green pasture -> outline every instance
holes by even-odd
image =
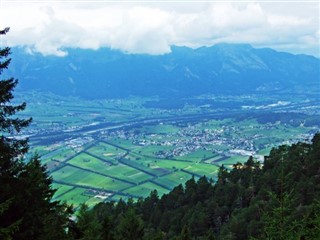
[[[109,190],[118,191],[124,188],[131,186],[127,183],[107,177],[99,175],[98,174],[86,171],[70,166],[66,166],[57,171],[53,172],[52,175],[53,179],[57,181],[61,181],[78,186],[85,186],[89,187],[100,188],[104,190]]]
[[[187,173],[180,171],[176,171],[172,173],[164,176],[160,178],[155,179],[154,181],[158,183],[166,186],[167,188],[172,189],[176,186],[180,184],[184,184],[185,182],[191,178],[192,178],[192,174]]]
[[[210,178],[215,176],[218,173],[219,167],[215,165],[209,164],[199,163],[197,163],[195,164],[184,169],[184,170],[188,170],[186,171],[191,172],[200,175],[204,175]]]
[[[206,129],[215,130],[220,128],[225,125],[227,125],[234,122],[234,120],[229,118],[225,118],[227,119],[219,120],[210,120],[206,122],[202,123],[199,123],[199,127],[202,129]]]
[[[138,146],[132,143],[132,140],[130,140],[119,138],[114,138],[106,140],[112,144],[119,146],[120,146],[125,149],[132,150],[136,150],[142,147],[140,146]]]
[[[136,186],[130,188],[122,192],[129,194],[140,196],[145,198],[146,197],[150,195],[150,192],[156,189],[158,192],[159,196],[161,196],[166,193],[170,191],[156,184],[150,182],[146,182],[146,183]]]
[[[151,176],[141,171],[127,165],[119,164],[115,166],[111,166],[107,168],[108,173],[113,176],[116,177],[128,180],[133,182],[138,183],[145,180],[149,179]]]
[[[108,170],[109,164],[102,161],[90,155],[85,153],[82,153],[69,160],[67,163],[71,164],[78,167],[84,168],[89,170],[98,172],[102,174],[108,174],[109,172]]]
[[[52,189],[56,189],[56,191],[54,195],[54,196],[58,196],[74,188],[73,186],[65,185],[64,184],[60,184],[53,182],[52,187]]]
[[[149,145],[147,146],[142,146],[138,149],[133,150],[132,153],[133,155],[134,153],[136,154],[148,156],[155,158],[157,158],[157,157],[156,153],[159,152],[164,151],[168,151],[174,149],[174,147],[172,146],[163,146],[153,145]]]
[[[162,175],[157,170],[152,168],[150,163],[151,161],[134,160],[130,160],[126,158],[121,160],[121,163],[127,166],[129,166],[140,171],[144,171],[145,172],[150,174],[148,175]]]
[[[64,161],[76,154],[76,153],[72,148],[66,147],[62,147],[52,152],[46,154],[41,157],[41,158],[43,161],[47,161],[48,159],[53,160],[60,161]]]
[[[183,169],[193,165],[195,163],[190,162],[176,161],[172,160],[160,159],[159,160],[151,162],[150,164],[150,168],[162,168],[170,170],[179,169]]]
[[[199,162],[206,158],[211,157],[213,157],[217,155],[211,151],[200,149],[186,155],[177,157],[175,158],[177,159],[192,160],[194,162]]]
[[[210,158],[206,160],[205,159],[205,163],[209,163],[210,165],[210,163],[219,159],[223,156],[220,155],[215,155]]]
[[[81,204],[84,203],[91,207],[98,203],[103,201],[102,199],[96,198],[95,199],[94,195],[88,194],[86,189],[79,187],[76,188],[68,192],[60,197],[59,200],[64,201],[65,201],[70,204],[72,204],[76,207],[77,207]]]
[[[108,160],[116,158],[121,157],[126,153],[126,151],[117,147],[107,144],[103,142],[99,142],[99,143],[88,149],[87,148],[87,152],[102,158]]]

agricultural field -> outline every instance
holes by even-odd
[[[30,137],[31,155],[37,153],[53,178],[53,188],[57,189],[55,199],[70,202],[76,207],[82,202],[91,206],[99,202],[131,198],[136,199],[148,196],[152,190],[156,189],[159,195],[165,194],[179,184],[183,184],[193,176],[196,180],[205,175],[215,181],[220,166],[231,168],[236,162],[244,162],[251,156],[261,162],[272,148],[282,144],[308,140],[315,132],[319,131],[319,105],[316,100],[310,99],[310,105],[304,104],[299,105],[300,100],[289,99],[285,109],[280,107],[268,108],[273,99],[259,97],[256,105],[248,107],[247,98],[252,103],[255,96],[247,97],[217,97],[216,101],[225,103],[229,101],[232,107],[232,101],[242,102],[245,107],[213,108],[208,105],[196,106],[191,100],[180,108],[161,107],[161,100],[156,98],[152,99],[134,98],[110,100],[85,100],[59,97],[51,94],[29,93],[19,98],[29,103],[27,110],[22,116],[27,117],[32,116],[34,120],[30,128],[21,135]],[[158,101],[155,108],[149,101],[153,103]]]

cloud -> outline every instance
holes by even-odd
[[[11,26],[11,31],[7,38],[7,43],[13,46],[26,46],[31,50],[47,55],[65,56],[68,48],[80,48],[97,49],[101,47],[108,47],[130,53],[164,54],[170,52],[170,45],[180,45],[194,47],[206,46],[221,42],[240,43],[248,43],[260,47],[274,47],[278,49],[294,52],[303,52],[315,55],[320,55],[316,50],[319,43],[319,25],[318,14],[319,6],[315,3],[288,4],[282,3],[253,3],[234,2],[230,3],[184,3],[180,2],[168,3],[161,2],[127,3],[80,2],[20,3],[4,2],[0,14],[0,27]],[[283,11],[279,9],[280,4]]]

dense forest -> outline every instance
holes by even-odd
[[[152,192],[149,197],[135,202],[131,201],[107,202],[96,205],[93,209],[89,209],[84,205],[79,209],[77,221],[69,233],[76,239],[195,239],[320,239],[320,134],[316,134],[311,143],[297,143],[290,146],[285,145],[273,149],[261,165],[251,157],[244,164],[238,163],[233,165],[233,169],[229,170],[222,166],[219,171],[217,181],[213,182],[210,178],[202,177],[197,181],[193,178],[187,181],[184,186],[180,185],[176,187],[169,193],[159,198],[156,191]]]
[[[14,138],[15,134],[30,124],[31,119],[18,119],[15,114],[25,109],[26,103],[12,104],[14,89],[18,82],[15,78],[0,80],[0,239],[8,240],[15,239],[49,240],[62,239],[102,240],[177,239],[183,240],[194,239],[320,239],[320,134],[316,134],[310,143],[297,143],[290,146],[281,146],[272,150],[262,164],[251,157],[244,164],[238,163],[233,165],[233,169],[228,169],[222,166],[215,182],[207,175],[196,181],[193,177],[183,185],[177,186],[169,193],[159,197],[155,190],[146,199],[101,203],[90,209],[83,204],[76,213],[67,204],[52,200],[55,190],[51,188],[52,180],[37,155],[26,161],[23,157],[28,151],[28,140]],[[10,65],[10,48],[2,48],[0,52],[0,74]],[[9,29],[0,30],[0,35],[6,34]]]

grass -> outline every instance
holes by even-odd
[[[183,184],[192,177],[192,174],[187,173],[179,171],[177,171],[167,175],[166,175],[160,178],[155,179],[154,181],[160,184],[162,184],[166,186],[167,188],[172,189],[176,186],[180,184]]]
[[[89,170],[98,172],[102,174],[107,174],[109,173],[108,168],[109,168],[109,164],[102,161],[92,156],[85,153],[82,153],[69,160],[67,163],[71,164],[78,167],[84,168]]]
[[[149,156],[152,157],[157,158],[157,157],[156,153],[162,151],[168,151],[174,149],[174,147],[170,146],[162,146],[154,145],[150,145],[148,146],[141,146],[133,151],[132,154],[143,155]]]
[[[130,186],[129,184],[118,180],[114,180],[114,179],[86,171],[69,166],[64,167],[58,171],[52,173],[52,176],[54,180],[58,181],[62,181],[71,184],[82,186],[98,188],[105,190],[107,190],[118,191],[122,189]]]
[[[61,196],[60,199],[61,201],[65,201],[70,204],[72,204],[76,206],[80,205],[81,203],[85,203],[90,199],[93,197],[85,194],[86,190],[86,189],[78,187],[74,189]]]
[[[126,152],[125,150],[113,146],[102,142],[99,142],[99,143],[92,147],[87,150],[87,152],[88,152],[99,157],[104,159],[113,161],[114,163],[115,158],[123,156]]]
[[[137,183],[141,182],[150,178],[151,176],[141,171],[126,165],[120,164],[119,165],[113,166],[111,166],[107,169],[109,174],[114,176],[117,177],[129,180],[134,182]]]
[[[201,149],[196,151],[195,151],[183,156],[177,157],[177,159],[180,159],[191,160],[195,162],[199,162],[204,159],[209,157],[213,157],[217,155],[211,151]]]
[[[54,183],[52,184],[52,188],[57,190],[54,195],[54,197],[61,195],[70,190],[74,188],[73,186],[66,185],[62,184]]]
[[[161,196],[165,193],[169,192],[170,191],[162,187],[150,182],[147,182],[138,186],[135,186],[124,191],[124,193],[126,193],[139,196],[144,197],[144,198],[150,195],[150,192],[156,189],[158,192],[159,196]]]
[[[103,202],[104,200],[100,198],[98,198],[91,194],[88,194],[87,190],[83,188],[79,187],[76,188],[68,192],[60,197],[60,200],[65,201],[69,204],[73,204],[76,208],[81,204],[84,203],[90,207],[92,207],[98,203]]]
[[[217,173],[219,169],[219,167],[215,165],[209,164],[203,164],[197,163],[185,169],[186,170],[193,173],[200,175],[204,175],[210,178],[210,177],[214,177]]]
[[[72,149],[68,147],[64,147],[57,149],[53,151],[42,156],[41,158],[43,161],[47,161],[49,159],[51,160],[64,161],[76,154],[76,152]]]
[[[162,168],[170,170],[179,169],[183,169],[193,165],[195,163],[190,162],[176,161],[172,160],[168,160],[160,159],[162,160],[152,161],[154,162],[150,163],[150,167],[154,169],[157,168]]]

